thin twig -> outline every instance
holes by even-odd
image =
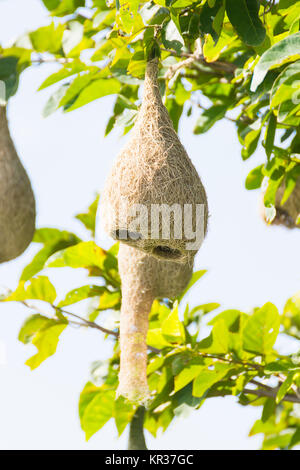
[[[108,335],[111,335],[118,339],[119,335],[119,332],[105,328],[105,327],[101,326],[94,322],[88,320],[72,312],[70,312],[66,310],[56,306],[52,304],[48,304],[56,311],[58,311],[63,314],[68,315],[81,321],[83,323],[79,323],[77,322],[75,323],[79,326],[91,327],[90,328],[96,329]],[[33,305],[29,304],[25,301],[21,301],[22,304],[28,308],[33,310],[41,314],[41,313],[45,315],[46,314],[40,311],[42,310]],[[156,348],[149,346],[148,347],[148,348],[151,352],[158,353],[160,352],[160,350]]]
[[[245,388],[242,393],[255,395],[259,397],[265,397],[274,398],[275,400],[277,393],[277,389],[265,390],[267,389],[249,389]],[[293,395],[288,394],[287,393],[282,400],[283,401],[295,403],[300,403],[300,399]]]
[[[193,59],[185,63],[182,67],[187,66],[194,63],[199,63],[221,73],[229,73],[233,74],[237,68],[235,64],[224,61],[207,62],[202,54],[196,53],[190,53],[182,52],[178,53],[170,49],[162,48],[160,50],[167,52],[176,57],[182,58]],[[176,65],[178,64],[173,64]],[[173,67],[175,66],[170,66]]]
[[[270,391],[271,390],[273,390],[273,388],[263,383],[258,381],[255,379],[251,379],[250,382],[251,383],[258,386]]]
[[[225,362],[250,367],[254,370],[259,370],[263,367],[258,364],[245,362],[244,362],[240,360],[227,358],[221,356],[203,353],[200,352],[199,355],[202,357],[216,359]]]
[[[36,59],[32,59],[31,62],[32,64],[36,64],[40,65],[44,63],[54,63],[65,64],[72,63],[74,59],[72,58],[46,58],[40,57]]]

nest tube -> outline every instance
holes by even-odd
[[[117,395],[122,395],[132,402],[146,404],[149,397],[149,392],[147,380],[147,345],[146,341],[148,329],[148,318],[154,298],[150,295],[138,292],[136,296],[131,296],[132,290],[129,285],[123,286],[122,293],[122,304],[120,322],[120,347],[121,351],[120,360],[119,386],[117,391]]]
[[[154,298],[171,298],[181,293],[189,282],[193,271],[191,265],[170,261],[160,260],[139,250],[124,244],[120,244],[119,251],[119,269],[122,285],[122,303],[120,321],[120,362],[119,385],[116,395],[122,395],[132,402],[146,405],[150,396],[147,380],[147,335],[149,323],[149,316]]]
[[[140,256],[132,256],[131,250],[125,245],[120,244],[118,260],[122,286],[122,302],[120,320],[120,364],[119,383],[117,395],[122,395],[130,401],[135,403],[146,404],[149,397],[149,392],[147,380],[147,345],[146,341],[148,329],[148,320],[154,298],[151,286],[148,281],[147,270],[148,266]]]

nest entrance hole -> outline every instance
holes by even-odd
[[[164,259],[175,260],[179,259],[183,256],[180,250],[171,248],[172,247],[161,245],[157,245],[153,250],[153,255]]]

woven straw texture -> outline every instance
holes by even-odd
[[[159,217],[158,235],[154,238],[151,232],[152,223],[151,206],[163,204],[170,206],[178,204],[183,213],[184,204],[190,204],[192,208],[192,223],[193,231],[197,231],[199,239],[203,240],[206,231],[208,213],[206,193],[196,170],[179,140],[167,111],[161,100],[157,78],[158,68],[157,59],[148,63],[146,72],[142,104],[129,141],[118,157],[107,180],[102,196],[101,202],[102,218],[105,231],[112,237],[160,258],[178,260],[184,263],[188,260],[192,263],[197,250],[185,249],[188,238],[184,236],[180,239],[175,239],[176,229],[179,224],[184,226],[182,219],[177,220],[171,213],[170,234],[169,240],[163,237],[164,217]],[[138,231],[130,229],[132,220],[136,218],[131,212],[131,208],[138,204],[147,208],[147,222],[142,224]],[[203,215],[201,223],[196,226],[196,208],[198,204],[203,206]],[[134,241],[131,235],[136,235]]]
[[[187,286],[192,274],[192,269],[190,265],[171,261],[160,260],[139,250],[124,244],[120,244],[119,253],[119,270],[122,282],[122,305],[120,323],[120,337],[121,357],[118,394],[124,396],[131,401],[145,404],[149,395],[146,370],[147,366],[147,349],[146,340],[148,328],[148,318],[154,298],[171,298],[177,296]]]

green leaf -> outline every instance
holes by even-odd
[[[243,332],[243,348],[249,352],[261,354],[265,355],[271,352],[279,332],[280,318],[277,308],[271,303],[266,303],[263,307],[255,311],[249,318],[245,325]]]
[[[103,286],[91,285],[87,285],[76,289],[74,289],[67,293],[65,299],[60,302],[59,301],[58,307],[62,307],[76,303],[91,297],[99,296],[104,293],[103,292],[107,291],[107,288]]]
[[[26,344],[30,343],[35,334],[40,330],[50,323],[55,324],[56,324],[56,321],[44,316],[40,314],[36,314],[27,318],[23,325],[22,326],[19,333],[18,339],[25,344]]]
[[[276,404],[280,403],[282,399],[283,399],[290,389],[292,387],[294,379],[296,375],[299,375],[299,372],[298,372],[293,371],[288,374],[286,379],[282,384],[279,389],[276,396]]]
[[[178,297],[178,301],[180,302],[186,294],[203,275],[206,274],[207,270],[201,270],[193,272],[191,279],[188,284],[186,288]]]
[[[122,26],[122,28],[127,34],[131,33],[135,25],[139,4],[139,0],[119,0],[120,4],[119,2],[120,7],[118,8],[119,14],[119,19]]]
[[[194,130],[195,135],[206,133],[218,120],[223,119],[225,115],[227,110],[227,106],[225,105],[215,105],[202,112],[196,123]]]
[[[174,382],[175,386],[174,388],[175,392],[176,392],[184,387],[189,383],[195,379],[203,369],[207,369],[207,361],[202,360],[202,363],[203,364],[194,364],[192,361],[191,363],[186,365],[184,369],[175,377]]]
[[[300,175],[300,165],[297,165],[297,166],[286,172],[285,179],[285,188],[283,196],[280,202],[281,205],[284,205],[287,201],[293,192],[296,187],[298,179]]]
[[[51,8],[53,17],[54,16],[62,16],[69,15],[75,12],[76,9],[80,7],[84,7],[85,3],[85,0],[60,0],[59,4],[58,5],[54,10]]]
[[[297,33],[287,37],[276,43],[270,48],[264,52],[256,66],[254,70],[251,86],[251,91],[255,91],[259,85],[264,79],[268,71],[272,68],[277,67],[283,63],[287,60],[291,60],[296,57],[299,57],[300,53],[300,33]]]
[[[169,22],[165,24],[163,28],[161,33],[162,37],[162,42],[165,48],[169,49],[173,49],[178,53],[180,53],[183,46],[184,46],[184,42],[174,21],[170,20]]]
[[[96,30],[100,31],[106,28],[106,25],[111,24],[111,23],[115,18],[115,10],[113,9],[111,10],[107,10],[101,11],[94,16],[93,21],[93,28],[98,29]],[[106,4],[104,7],[105,8]]]
[[[126,129],[134,124],[135,121],[137,116],[137,111],[132,109],[125,109],[123,113],[116,118],[116,125],[117,125]]]
[[[70,247],[60,251],[54,254],[49,260],[46,267],[53,267],[57,268],[60,267],[83,268],[87,268],[93,266],[103,267],[103,262],[106,258],[107,254],[103,249],[98,246],[92,241],[88,242],[82,242]]]
[[[95,385],[91,382],[87,382],[82,391],[80,395],[79,402],[79,410],[78,408],[80,421],[82,427],[82,420],[85,410],[88,405],[92,400],[100,392],[102,388]]]
[[[270,106],[273,107],[272,99],[275,97],[278,90],[281,86],[287,80],[291,77],[297,75],[300,71],[300,61],[297,61],[293,63],[288,65],[279,75],[276,79],[272,87],[270,101]]]
[[[9,56],[5,57],[1,57],[0,62],[0,80],[6,81],[9,77],[16,74],[17,72],[18,58],[13,56]]]
[[[282,80],[278,81],[275,88],[275,83],[272,89],[270,100],[270,107],[275,108],[286,102],[291,101],[294,106],[294,109],[296,109],[296,104],[298,104],[299,98],[298,100],[299,88],[300,70],[296,71],[298,72],[286,78],[282,77]],[[287,75],[289,75],[287,70]]]
[[[120,291],[115,292],[111,292],[107,290],[101,295],[99,303],[98,310],[117,309],[119,309],[121,300],[121,295]]]
[[[250,171],[250,172],[247,176],[245,184],[246,189],[251,190],[257,189],[261,187],[262,182],[264,178],[262,171],[264,167],[264,165],[262,164]]]
[[[0,81],[4,82],[5,89],[5,93],[0,92],[0,105],[6,105],[9,98],[15,94],[17,90],[19,81],[18,74],[18,57],[8,56],[0,58]]]
[[[114,414],[115,422],[119,436],[122,434],[126,427],[131,421],[135,412],[135,408],[121,396],[115,401],[115,405]]]
[[[276,169],[272,172],[271,177],[268,179],[268,183],[267,188],[264,195],[264,205],[267,207],[274,207],[276,203],[276,194],[283,181],[285,173],[285,171],[283,167],[279,167],[281,168]]]
[[[185,418],[189,416],[191,411],[199,408],[202,403],[200,398],[193,396],[192,391],[192,384],[190,383],[182,389],[174,394],[172,398],[173,412],[176,417]],[[173,418],[173,416],[170,417]]]
[[[261,419],[263,423],[264,423],[269,420],[269,419],[274,413],[276,409],[276,403],[274,399],[274,398],[269,397],[271,398],[267,398],[263,407],[262,417]]]
[[[103,78],[98,79],[94,81],[89,85],[81,91],[78,97],[75,101],[67,110],[68,112],[79,108],[97,99],[107,95],[116,94],[120,92],[121,86],[120,82],[116,79],[112,78],[107,79]]]
[[[29,36],[32,43],[33,47],[36,52],[46,52],[54,54],[60,50],[62,44],[63,34],[65,29],[65,25],[61,24],[56,25],[52,23],[48,26],[42,27],[33,32],[31,32]]]
[[[168,99],[166,105],[166,106],[173,124],[175,130],[178,131],[179,121],[181,117],[183,109],[183,105],[178,104],[178,102],[174,99]]]
[[[185,338],[185,334],[183,325],[181,321],[179,320],[178,303],[176,303],[173,309],[167,317],[162,324],[162,333],[165,339],[169,342],[173,342],[180,343],[184,342]]]
[[[134,53],[130,60],[128,67],[128,74],[132,75],[134,77],[141,78],[144,76],[146,67],[146,59],[143,51],[139,51],[135,53]]]
[[[68,24],[68,28],[65,32],[63,37],[62,46],[64,52],[66,56],[70,55],[70,54],[75,47],[82,41],[84,33],[84,26],[78,21],[70,21]]]
[[[262,44],[266,35],[265,29],[259,17],[259,2],[256,0],[226,0],[226,12],[231,23],[244,43],[250,46],[258,46]]]
[[[166,347],[170,347],[173,345],[169,342],[168,342],[162,334],[162,332],[161,328],[152,328],[148,330],[147,337],[147,344],[155,348],[162,349]]]
[[[34,300],[32,299],[41,300],[52,304],[56,298],[56,292],[54,287],[46,276],[40,276],[27,281],[27,282],[21,280],[16,290],[7,297],[6,297],[5,301],[15,301]]]
[[[300,330],[300,291],[295,294],[289,299],[288,300],[285,305],[282,318],[282,322],[285,329],[290,329],[291,327],[295,327]]]
[[[62,231],[54,229],[49,228],[44,228],[36,230],[33,241],[37,243],[43,243],[45,246],[36,254],[31,262],[25,267],[23,271],[20,279],[26,281],[34,276],[43,269],[46,262],[51,255],[67,247],[75,245],[81,241],[75,234],[66,231]]]
[[[207,1],[203,6],[200,13],[200,30],[202,34],[205,33],[210,34],[213,38],[216,43],[217,40],[220,33],[223,22],[225,10],[224,5],[224,0],[216,0],[212,6]],[[217,18],[217,29],[215,21],[218,13],[219,13],[219,18]]]
[[[215,365],[215,370],[202,370],[198,376],[195,379],[193,383],[193,396],[197,397],[201,397],[215,384],[224,378],[232,367],[231,365],[219,363]]]
[[[280,449],[286,449],[288,446],[290,442],[292,437],[292,433],[290,432],[283,432],[283,433],[276,435],[267,436],[263,441],[262,450],[274,450],[279,448]]]
[[[289,444],[289,448],[291,448],[300,443],[300,427],[298,427],[293,435]]]
[[[79,407],[81,419],[81,426],[86,436],[86,440],[88,440],[98,431],[114,416],[114,408],[115,392],[112,390],[107,390],[104,388],[96,388],[91,390],[90,387],[86,387],[81,394]],[[88,394],[88,396],[84,395]]]
[[[96,75],[94,71],[90,71],[87,73],[85,73],[77,76],[69,86],[65,94],[61,100],[59,104],[59,105],[63,107],[67,107],[70,103],[73,104],[78,97],[81,92],[94,80]]]
[[[274,141],[276,132],[277,122],[276,116],[272,113],[271,114],[268,123],[266,131],[265,140],[265,146],[267,158],[269,159],[272,153],[273,149]]]
[[[287,373],[292,370],[294,370],[298,372],[300,372],[300,366],[295,363],[294,363],[289,359],[281,359],[283,360],[279,360],[272,362],[268,363],[265,367],[264,370],[266,374],[272,374],[280,372]]]
[[[245,129],[244,146],[242,150],[242,158],[245,160],[249,158],[254,153],[257,148],[257,147],[261,133],[262,128],[264,123],[264,119],[259,118],[252,124]]]
[[[60,81],[72,76],[73,75],[88,70],[94,72],[98,69],[95,67],[88,67],[80,61],[74,58],[74,61],[70,63],[65,64],[59,71],[54,73],[48,77],[44,81],[39,88],[40,91],[50,86],[59,82]]]
[[[76,238],[77,238],[73,233],[65,231],[62,231],[58,229],[45,227],[45,228],[36,229],[33,240],[33,242],[38,243],[47,244],[60,239],[71,238],[75,237]]]
[[[46,265],[47,267],[56,268],[66,267],[77,268],[84,268],[89,270],[90,274],[103,277],[106,279],[107,283],[115,287],[119,288],[120,284],[120,280],[118,272],[118,265],[116,257],[111,252],[103,250],[92,241],[88,242],[83,242],[65,249],[56,253],[50,257]]]
[[[205,315],[220,307],[220,304],[216,303],[210,303],[206,304],[202,304],[195,307],[190,310],[189,309],[188,304],[187,306],[184,313],[184,324],[187,325],[194,321],[198,321],[201,317],[203,315]]]
[[[25,344],[31,342],[38,350],[37,354],[36,354],[26,361],[26,363],[32,370],[36,368],[45,360],[56,352],[58,342],[60,335],[67,325],[67,321],[60,321],[48,318],[38,314],[30,317],[26,320],[21,329],[19,335],[19,340]]]
[[[220,313],[211,320],[208,324],[209,325],[214,325],[222,319],[225,323],[226,327],[231,330],[235,330],[235,326],[239,321],[241,314],[242,313],[238,310],[230,309],[231,310],[226,310]]]
[[[60,2],[60,0],[42,0],[46,8],[51,11],[57,8]]]
[[[63,97],[64,97],[67,91],[69,86],[68,84],[65,84],[60,87],[51,95],[46,104],[43,110],[42,114],[44,118],[48,117],[49,116],[55,112],[60,106],[61,101]]]
[[[228,353],[229,349],[229,332],[224,319],[219,319],[221,320],[217,321],[213,327],[211,334],[206,338],[199,342],[197,346],[198,350],[206,353],[217,354],[224,354]]]
[[[91,231],[93,237],[95,236],[96,216],[99,200],[99,196],[98,194],[96,198],[93,202],[89,207],[87,212],[78,214],[75,217],[83,223],[86,228],[87,229]]]

